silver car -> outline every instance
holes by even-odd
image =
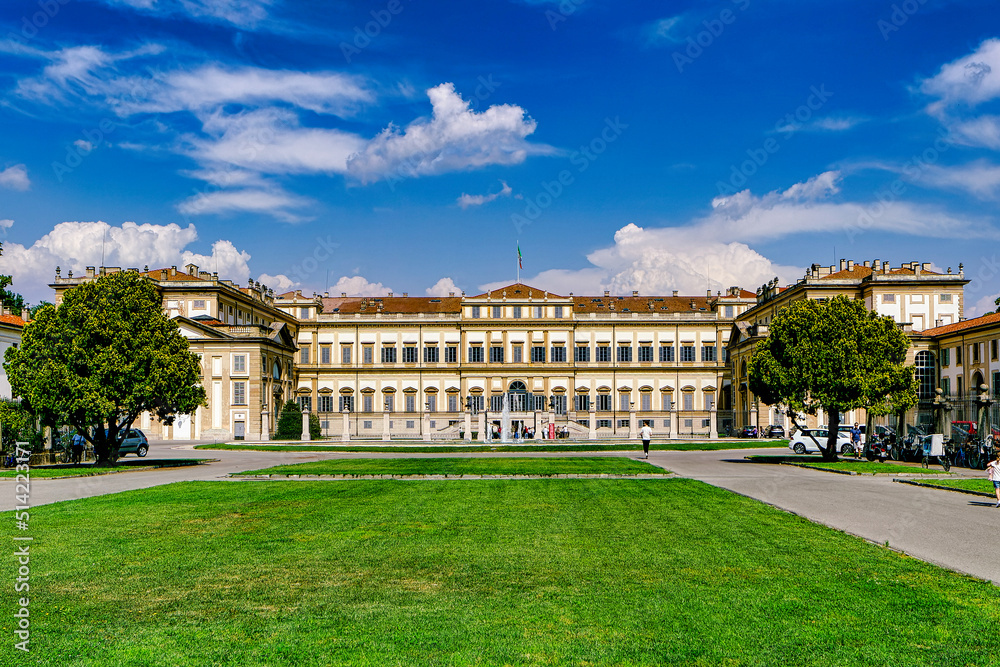
[[[817,441],[825,447],[830,432],[825,429],[806,429],[796,433],[789,443],[789,448],[793,450],[796,454],[817,453],[821,451]],[[838,432],[837,449],[840,454],[851,455],[855,454],[855,449],[851,442],[849,433]]]

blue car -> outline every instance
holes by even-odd
[[[134,453],[139,457],[145,457],[149,449],[149,445],[147,437],[140,429],[132,428],[128,432],[119,448],[119,456],[123,457],[127,454]]]

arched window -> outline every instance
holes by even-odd
[[[935,362],[933,354],[928,351],[921,351],[916,355],[915,362],[915,373],[918,383],[917,391],[919,400],[932,400],[935,395],[935,385],[936,381]]]

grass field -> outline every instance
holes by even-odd
[[[665,470],[642,461],[619,457],[496,458],[420,458],[398,459],[339,459],[280,466],[247,472],[240,474],[323,475],[544,475],[567,474],[666,474]]]
[[[409,482],[185,483],[34,508],[31,514],[31,654],[16,656],[16,664],[60,665],[486,665],[997,665],[1000,594],[992,584],[957,575],[699,482],[672,480],[573,480]],[[0,560],[0,578],[13,582],[15,558]],[[13,616],[5,612],[0,628],[11,639]]]
[[[187,466],[197,464],[207,459],[172,459],[167,461],[147,460],[139,460],[122,465],[117,465],[113,467],[96,467],[92,464],[84,464],[77,466],[70,464],[46,466],[31,466],[29,472],[31,478],[76,477],[85,477],[144,469]],[[19,473],[13,468],[0,469],[0,478],[15,478]]]
[[[608,444],[488,445],[414,446],[386,445],[294,445],[270,444],[266,445],[248,444],[209,444],[197,445],[194,449],[242,451],[362,452],[417,453],[468,453],[499,452],[620,451],[642,451],[642,443],[635,441]],[[787,441],[749,440],[738,439],[701,442],[692,442],[661,444],[652,443],[649,450],[666,451],[707,451],[737,449],[749,449],[787,446]]]
[[[927,480],[922,482],[923,484],[960,489],[985,493],[992,497],[995,497],[995,488],[992,482],[987,479],[956,479],[954,480]]]
[[[858,460],[841,458],[835,462],[825,462],[817,456],[808,456],[789,455],[775,456],[758,455],[746,457],[750,460],[759,463],[791,463],[807,467],[872,474],[876,473],[891,474],[922,474],[937,475],[946,474],[940,466],[935,466],[925,469],[918,465],[907,465],[889,462],[880,463],[876,461]]]

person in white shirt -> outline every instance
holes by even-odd
[[[649,446],[652,435],[652,430],[649,425],[649,421],[644,423],[640,430],[639,434],[643,444],[644,458],[648,459]],[[1000,500],[1000,495],[998,495],[998,500]],[[998,490],[998,494],[1000,494],[1000,490]]]
[[[1000,451],[998,451],[995,459],[987,464],[987,475],[989,480],[993,482],[997,498],[997,503],[995,507],[1000,508]]]

